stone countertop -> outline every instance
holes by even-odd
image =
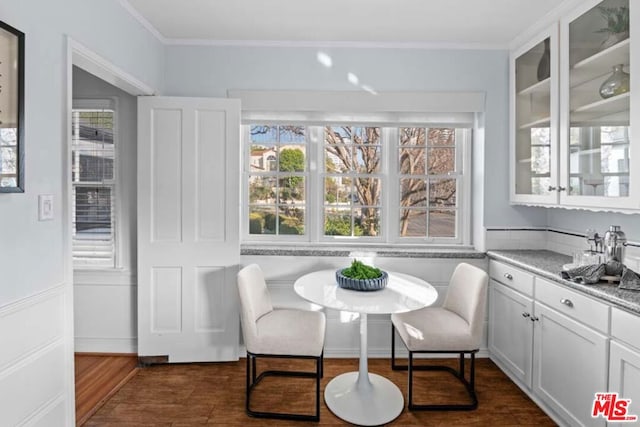
[[[400,248],[376,247],[334,247],[328,246],[324,247],[316,245],[312,246],[296,245],[297,246],[285,245],[281,246],[251,245],[243,244],[241,247],[241,255],[278,256],[347,257],[359,253],[366,254],[371,253],[375,253],[377,257],[429,258],[460,259],[482,259],[486,257],[485,253],[470,249],[432,248],[428,249],[413,247]]]
[[[572,282],[561,278],[560,273],[564,264],[572,263],[572,257],[547,250],[493,250],[486,253],[492,259],[505,262],[560,284],[597,298],[610,303],[615,306],[640,315],[640,291],[620,290],[617,283],[613,284],[604,283],[589,285]]]

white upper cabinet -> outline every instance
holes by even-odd
[[[558,127],[558,35],[557,26],[552,26],[525,45],[511,54],[510,66],[511,84],[510,90],[511,104],[511,163],[511,201],[547,204],[557,203]]]
[[[640,139],[632,140],[632,128],[640,125],[640,80],[631,78],[631,69],[639,69],[640,27],[634,28],[632,22],[640,22],[640,6],[628,0],[589,0],[578,2],[576,8],[561,15],[559,44],[554,43],[555,34],[551,28],[547,31],[550,49],[550,88],[545,93],[547,98],[527,96],[526,75],[534,72],[533,76],[538,79],[537,68],[544,69],[545,55],[539,46],[546,39],[543,34],[523,48],[513,52],[511,64],[512,116],[512,183],[511,202],[540,205],[558,205],[598,210],[632,212],[640,210]],[[554,84],[554,59],[559,59],[559,85],[557,93]],[[544,121],[541,113],[543,103],[550,116]],[[536,49],[538,63],[534,65],[526,56],[536,57]],[[542,79],[536,85],[547,84]],[[535,120],[526,121],[527,116]]]

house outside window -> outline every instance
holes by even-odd
[[[81,101],[75,101],[72,113],[72,200],[73,207],[72,250],[74,268],[84,268],[91,267],[112,268],[116,266],[116,172],[117,144],[115,136],[115,111],[113,101],[91,100],[82,103],[81,107],[75,108]]]

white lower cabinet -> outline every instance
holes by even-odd
[[[631,400],[628,408],[628,415],[636,415],[640,421],[640,351],[633,349],[612,339],[611,343],[609,369],[609,390],[617,392],[620,398]],[[624,423],[609,423],[609,425],[630,425],[626,422]]]
[[[609,391],[618,392],[619,398],[631,400],[628,409],[628,415],[636,415],[640,421],[640,333],[640,317],[624,311],[614,308],[611,317],[611,334],[612,338],[610,348],[609,375]],[[609,423],[609,425],[637,425],[633,423]]]
[[[534,309],[535,316],[534,341],[533,393],[566,421],[570,425],[605,426],[604,418],[591,418],[593,401],[596,393],[607,391],[607,351],[608,337],[536,301]]]
[[[569,426],[605,426],[605,419],[591,417],[595,393],[608,391],[609,317],[609,307],[605,304],[535,276],[531,287],[515,283],[512,279],[529,273],[499,262],[491,261],[490,268],[491,276],[489,308],[489,350],[492,360],[523,388],[559,424]],[[511,269],[505,276],[504,270]],[[528,282],[528,276],[523,279]]]
[[[520,381],[528,387],[531,387],[533,328],[533,323],[530,319],[533,312],[533,299],[495,281],[491,280],[490,292],[489,329],[489,338],[488,347],[492,357],[497,357],[516,379]]]

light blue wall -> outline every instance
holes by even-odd
[[[158,41],[125,11],[118,1],[55,0],[1,0],[0,5],[0,19],[26,33],[25,114],[26,193],[22,194],[0,194],[0,306],[60,284],[69,279],[65,277],[64,243],[62,214],[64,177],[66,173],[62,168],[65,145],[67,77],[67,35],[148,85],[161,90],[163,85],[164,48]],[[52,194],[54,198],[54,220],[38,222],[38,194]]]
[[[548,226],[551,228],[560,229],[584,234],[585,230],[589,228],[597,230],[602,236],[610,225],[620,225],[625,233],[628,239],[635,242],[640,242],[640,214],[634,214],[630,215],[626,214],[600,213],[562,209],[548,209]]]
[[[499,50],[434,50],[400,49],[364,49],[350,48],[328,49],[280,47],[222,47],[200,46],[168,46],[166,52],[165,94],[180,96],[210,96],[225,97],[228,89],[262,90],[356,90],[347,80],[347,73],[351,72],[358,76],[361,84],[369,85],[377,91],[486,91],[486,118],[484,226],[543,226],[547,223],[545,210],[509,206],[508,139],[508,52]],[[329,54],[334,62],[332,68],[326,68],[317,61],[316,56],[319,50]]]

